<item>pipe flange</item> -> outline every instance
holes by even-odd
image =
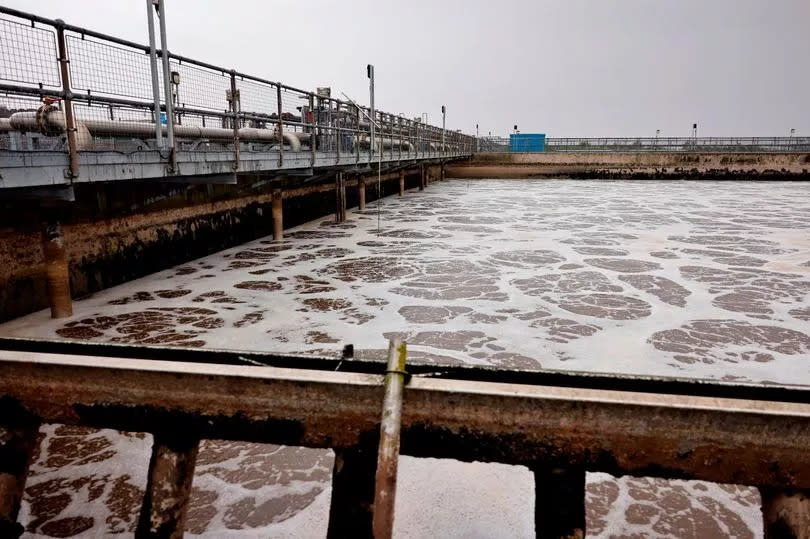
[[[58,111],[57,107],[49,103],[45,103],[37,109],[36,116],[37,127],[42,135],[50,137],[58,136],[62,134],[62,128],[57,124],[53,124],[48,121],[48,116],[50,113]]]

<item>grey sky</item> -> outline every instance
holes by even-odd
[[[428,111],[431,123],[440,123],[440,105],[448,106],[448,127],[471,133],[479,122],[482,133],[505,134],[517,123],[522,132],[544,132],[551,136],[653,136],[658,128],[663,136],[689,136],[692,122],[699,122],[699,135],[786,136],[792,126],[801,135],[810,135],[810,0],[553,0],[410,0],[406,1],[252,0],[166,0],[171,51],[303,88],[331,86],[366,104],[368,95],[365,64],[376,64],[377,106],[385,111],[415,116]],[[5,5],[139,41],[147,42],[144,0],[3,0]]]

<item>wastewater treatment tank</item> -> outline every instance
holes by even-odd
[[[510,134],[509,147],[509,152],[540,152],[544,151],[545,141],[545,134]]]

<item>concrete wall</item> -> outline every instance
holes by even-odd
[[[335,213],[334,177],[302,186],[300,179],[290,178],[285,182],[246,176],[238,185],[181,185],[122,182],[118,184],[82,184],[75,187],[77,201],[68,203],[47,203],[0,202],[0,322],[48,307],[48,301],[41,236],[44,223],[57,221],[61,225],[68,261],[71,295],[76,298],[228,248],[272,233],[272,189],[283,187],[284,228],[288,228]],[[398,192],[398,173],[383,175],[382,197]],[[357,206],[357,177],[348,177],[346,197],[348,207]],[[377,198],[376,175],[367,178],[366,198],[369,203]],[[418,187],[418,175],[412,170],[406,176],[406,189]],[[434,166],[433,177],[438,176],[438,168]]]
[[[708,153],[658,152],[635,153],[625,152],[544,152],[540,153],[476,153],[470,160],[447,165],[447,177],[460,178],[524,178],[543,177],[639,179],[652,178],[739,179],[801,179],[810,180],[810,153]]]

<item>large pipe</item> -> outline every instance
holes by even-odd
[[[137,137],[152,138],[155,132],[155,124],[151,122],[135,122],[129,123],[106,120],[82,120],[77,122],[79,149],[89,149],[92,144],[90,136],[120,136],[124,135]],[[179,138],[207,139],[233,142],[233,130],[221,128],[174,125],[174,134]],[[27,132],[40,131],[35,112],[17,112],[8,119],[8,125],[5,129]],[[275,131],[255,128],[240,128],[239,133],[239,140],[277,142],[279,137]],[[302,141],[310,142],[310,134],[286,132],[282,134],[284,142],[289,145],[292,151],[300,151]],[[48,127],[64,131],[65,122],[64,113],[57,111],[45,112],[45,121]],[[168,128],[164,124],[161,131],[166,135]],[[0,126],[0,130],[4,130],[4,121]]]

